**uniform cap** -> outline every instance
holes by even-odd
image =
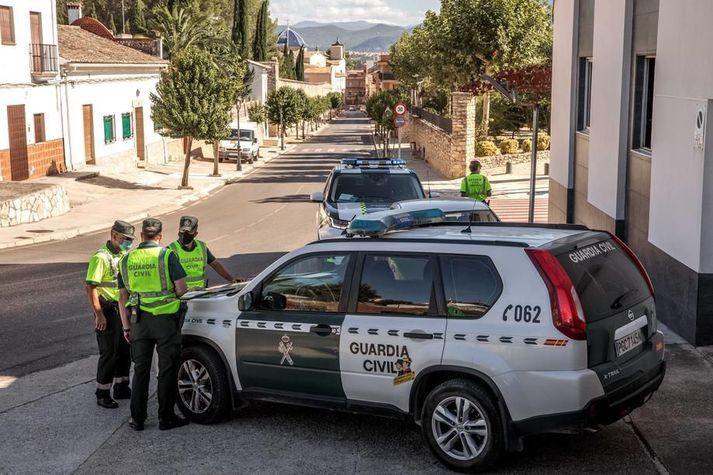
[[[180,220],[179,228],[179,232],[187,232],[192,233],[196,232],[198,225],[198,219],[192,216],[183,216]]]
[[[153,218],[148,218],[143,221],[142,226],[142,231],[145,233],[158,233],[162,232],[162,224],[160,220]]]
[[[118,220],[113,223],[111,230],[120,234],[128,238],[134,239],[135,227],[129,223],[124,221]]]

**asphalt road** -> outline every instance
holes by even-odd
[[[327,174],[338,160],[346,155],[367,154],[371,151],[367,121],[356,111],[340,119],[307,142],[260,168],[238,183],[224,187],[218,193],[176,212],[158,217],[164,222],[164,239],[166,243],[174,239],[179,218],[183,213],[199,217],[199,237],[208,243],[210,249],[237,276],[253,276],[283,254],[316,238],[315,219],[316,206],[309,201],[310,192],[322,190]],[[88,259],[108,237],[107,230],[65,241],[38,245],[0,252],[0,374],[17,377],[41,370],[53,368],[96,353],[93,320],[85,297],[84,278]],[[212,272],[208,283],[221,284],[221,278]]]

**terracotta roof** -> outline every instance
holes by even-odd
[[[168,62],[160,58],[148,55],[139,51],[119,44],[112,40],[98,36],[77,26],[58,25],[59,53],[60,57],[68,62],[77,63],[148,64],[164,64]]]
[[[113,39],[114,37],[112,31],[107,28],[104,24],[97,20],[91,17],[81,17],[73,22],[71,25],[73,26],[77,26],[98,36],[109,39]]]
[[[305,64],[305,73],[309,73],[313,74],[322,73],[331,74],[331,67],[323,67]]]

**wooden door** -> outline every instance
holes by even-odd
[[[92,105],[83,105],[83,114],[84,136],[85,159],[85,163],[90,164],[96,164],[95,155],[94,140],[93,117],[93,109]]]
[[[42,36],[42,28],[41,13],[37,12],[30,12],[30,23],[32,50],[33,71],[39,72],[44,71],[43,64],[42,44],[43,41]]]
[[[8,132],[9,138],[11,181],[25,180],[29,178],[28,151],[26,130],[25,105],[11,105],[7,107]]]
[[[135,123],[136,131],[136,139],[137,155],[141,161],[145,160],[145,149],[144,128],[144,124],[143,107],[136,107],[134,110]]]

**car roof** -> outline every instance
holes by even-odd
[[[441,210],[446,213],[460,211],[490,211],[490,208],[484,203],[468,198],[451,198],[427,199],[417,199],[400,201],[393,204],[391,208],[397,208],[406,211],[411,211],[436,208]]]
[[[370,168],[366,167],[364,168],[344,166],[340,164],[334,167],[334,174],[360,174],[365,173],[376,174],[380,173],[385,174],[410,174],[417,175],[414,171],[410,169],[402,167],[386,167],[380,168],[374,167]]]

